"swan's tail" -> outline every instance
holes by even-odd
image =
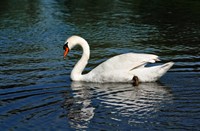
[[[167,71],[174,65],[174,62],[169,62],[164,64],[160,67],[164,70]]]
[[[173,62],[169,62],[162,65],[160,65],[149,67],[145,67],[136,69],[132,71],[131,71],[133,75],[138,77],[141,83],[142,82],[152,82],[156,81],[166,73],[174,64]]]
[[[158,79],[164,75],[174,64],[174,62],[170,62],[166,63],[162,65],[158,66],[157,71],[157,79]]]

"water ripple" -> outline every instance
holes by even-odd
[[[151,121],[152,117],[157,117],[154,116],[157,111],[158,113],[163,104],[164,105],[172,103],[173,97],[169,88],[163,86],[157,83],[142,84],[137,87],[135,87],[130,84],[105,84],[83,83],[78,83],[76,82],[71,84],[71,87],[74,91],[74,99],[73,106],[68,107],[68,112],[73,122],[74,126],[79,123],[79,124],[83,123],[82,129],[87,125],[89,120],[94,119],[93,117],[96,116],[94,120],[97,120],[97,125],[101,123],[101,119],[109,119],[109,123],[111,127],[115,125],[115,121],[122,121],[125,119],[129,118],[130,125],[132,123],[147,123]],[[93,105],[94,101],[98,101],[99,105]],[[80,126],[75,128],[81,128]],[[145,122],[144,121],[145,118]]]

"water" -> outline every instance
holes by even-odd
[[[162,1],[156,0],[152,1],[110,0],[112,1],[100,0],[95,1],[87,0],[45,0],[41,1],[37,0],[33,1],[21,0],[14,1],[8,0],[0,2],[0,100],[0,129],[3,130],[200,130],[199,126],[200,122],[200,56],[200,2],[196,0],[168,1]],[[77,83],[71,82],[69,77],[71,69],[82,53],[79,47],[70,52],[66,61],[62,59],[63,52],[62,47],[66,38],[75,34],[80,35],[86,39],[89,43],[91,48],[91,56],[89,64],[85,70],[86,73],[103,61],[115,55],[130,52],[138,52],[151,53],[159,55],[162,61],[159,63],[163,63],[174,60],[175,64],[171,70],[156,83],[145,83],[141,84],[137,87],[127,84],[112,83],[108,84],[86,83]]]

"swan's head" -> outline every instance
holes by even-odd
[[[68,38],[65,42],[64,47],[63,45],[64,53],[64,59],[66,57],[68,53],[72,48],[78,44],[80,44],[80,45],[84,43],[88,43],[85,41],[86,40],[78,36],[72,36]]]
[[[66,57],[69,51],[68,43],[69,42],[65,43],[63,47],[64,53],[64,59]]]
[[[65,42],[64,47],[63,45],[64,54],[64,58],[65,58],[70,50],[77,44],[77,39],[80,37],[76,36],[72,36],[68,38]]]

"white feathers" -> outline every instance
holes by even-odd
[[[156,61],[160,61],[156,55],[150,54],[130,53],[118,55],[111,58],[102,63],[92,70],[87,74],[82,74],[82,72],[87,64],[89,58],[90,52],[88,43],[82,38],[78,36],[72,36],[65,42],[68,42],[68,46],[72,48],[76,45],[80,45],[83,49],[83,54],[81,58],[75,66],[71,74],[71,79],[74,81],[98,82],[102,83],[109,82],[132,82],[133,75],[138,77],[140,82],[150,82],[158,80],[161,76],[165,74],[173,65],[173,62],[170,62],[163,65],[150,67],[146,67],[144,66],[148,63],[155,63]]]

